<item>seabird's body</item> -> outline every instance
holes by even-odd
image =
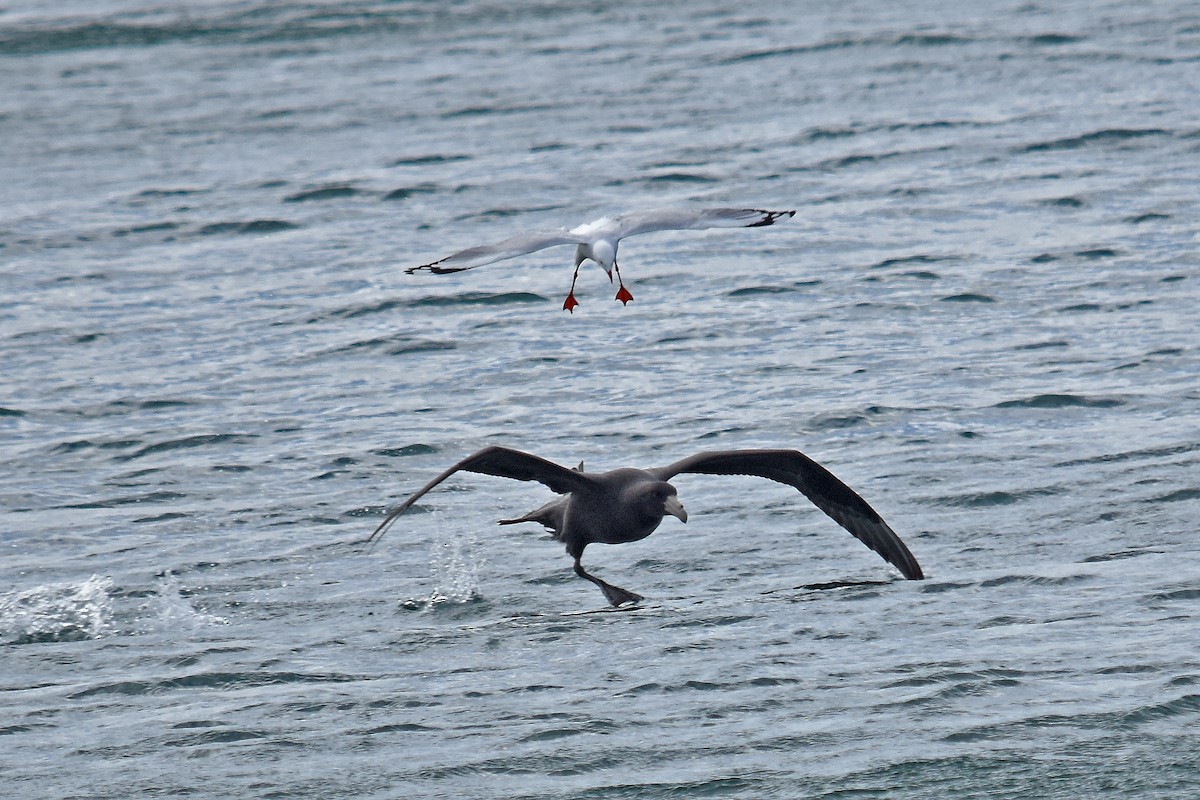
[[[915,557],[881,517],[860,497],[825,468],[796,450],[738,450],[701,453],[663,467],[648,470],[625,468],[600,474],[568,469],[531,454],[502,447],[487,447],[455,464],[390,512],[367,540],[372,547],[397,518],[427,492],[459,470],[540,483],[564,496],[518,518],[500,521],[502,525],[536,521],[551,530],[572,557],[576,574],[598,585],[613,606],[641,600],[641,596],[602,581],[584,570],[580,560],[588,543],[617,544],[641,540],[652,534],[668,513],[686,523],[687,515],[669,479],[681,473],[698,473],[759,476],[794,486],[836,522],[898,569],[910,580],[924,577]]]
[[[669,483],[656,479],[653,474],[644,470],[625,468],[602,474],[588,475],[596,484],[595,489],[579,489],[517,520],[504,520],[502,524],[530,521],[539,522],[552,531],[555,537],[566,545],[567,552],[573,556],[581,554],[588,543],[619,544],[645,539],[656,530],[664,517],[663,511],[686,521],[686,514],[674,488]]]
[[[572,293],[580,266],[585,260],[594,261],[605,271],[611,282],[615,271],[619,287],[616,298],[626,304],[633,299],[621,280],[616,258],[618,245],[622,238],[656,231],[677,230],[696,230],[723,227],[762,227],[774,224],[777,220],[794,216],[795,210],[769,211],[757,209],[716,208],[700,210],[661,210],[626,214],[614,217],[604,217],[571,229],[518,235],[495,243],[469,248],[439,260],[405,270],[409,274],[424,270],[437,274],[453,273],[516,257],[557,245],[576,244],[575,271],[570,293],[564,303],[564,309],[570,311],[579,304]]]

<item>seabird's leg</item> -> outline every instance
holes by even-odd
[[[563,309],[573,313],[573,308],[580,304],[575,298],[573,292],[578,276],[581,261],[577,261],[569,293],[563,304]]]
[[[611,605],[618,607],[625,603],[635,603],[645,599],[640,595],[612,585],[586,572],[580,562],[580,556],[576,556],[574,562],[574,570],[577,575],[594,583],[600,588]]]
[[[620,300],[625,306],[630,301],[634,299],[632,294],[625,288],[621,278],[618,266],[614,259],[613,265],[619,284],[619,288],[617,293],[615,299]],[[611,274],[610,276],[610,283],[611,281]]]

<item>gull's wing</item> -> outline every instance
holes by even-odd
[[[409,275],[424,269],[436,274],[451,273],[470,269],[495,262],[516,257],[557,245],[584,243],[588,240],[564,230],[518,235],[495,243],[472,247],[436,261],[416,267],[409,268],[404,271]]]
[[[435,478],[389,513],[367,540],[368,548],[373,547],[394,521],[426,493],[459,470],[525,481],[538,481],[560,495],[594,486],[593,479],[579,471],[566,468],[544,459],[518,450],[497,446],[491,446],[482,449],[458,462]]]
[[[620,238],[657,231],[705,229],[723,227],[759,227],[772,225],[781,218],[789,218],[795,215],[795,210],[773,211],[756,209],[714,208],[695,210],[668,209],[625,214],[615,218],[616,236]]]
[[[874,509],[855,492],[825,468],[802,453],[792,450],[736,450],[699,453],[662,468],[650,470],[658,479],[667,480],[680,473],[695,473],[758,476],[793,486],[836,522],[902,572],[907,579],[918,580],[924,577],[918,562],[906,546]]]

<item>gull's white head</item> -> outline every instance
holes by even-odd
[[[601,238],[591,244],[589,257],[600,265],[611,275],[612,270],[616,255],[616,244]]]
[[[580,244],[576,247],[575,265],[577,269],[584,260],[592,260],[604,269],[611,279],[616,256],[616,244],[605,239],[601,239],[590,243]]]

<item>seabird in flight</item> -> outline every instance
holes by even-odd
[[[612,585],[585,571],[580,561],[586,546],[592,543],[616,544],[641,540],[653,533],[668,513],[686,523],[687,515],[669,479],[684,473],[757,476],[793,486],[841,526],[899,570],[907,579],[918,580],[924,577],[916,558],[887,524],[856,492],[818,463],[796,450],[732,450],[703,452],[662,467],[647,469],[624,468],[602,473],[586,473],[581,467],[572,470],[526,452],[491,445],[459,461],[388,513],[366,542],[372,548],[396,519],[425,494],[459,470],[525,481],[536,481],[563,496],[519,518],[501,520],[502,525],[536,521],[550,530],[573,558],[575,574],[596,584],[614,607],[644,599],[640,595]]]
[[[569,230],[565,229],[517,235],[495,243],[475,246],[430,263],[406,269],[408,275],[424,270],[437,274],[453,273],[516,257],[558,245],[576,244],[575,269],[570,291],[562,307],[571,312],[579,304],[573,292],[582,262],[590,259],[606,271],[612,283],[614,270],[619,287],[615,298],[625,304],[634,298],[623,284],[616,258],[619,241],[626,237],[658,231],[677,230],[697,230],[724,227],[768,227],[780,219],[794,217],[795,210],[776,211],[732,208],[713,208],[700,210],[668,209],[631,213],[613,217],[604,217]]]

